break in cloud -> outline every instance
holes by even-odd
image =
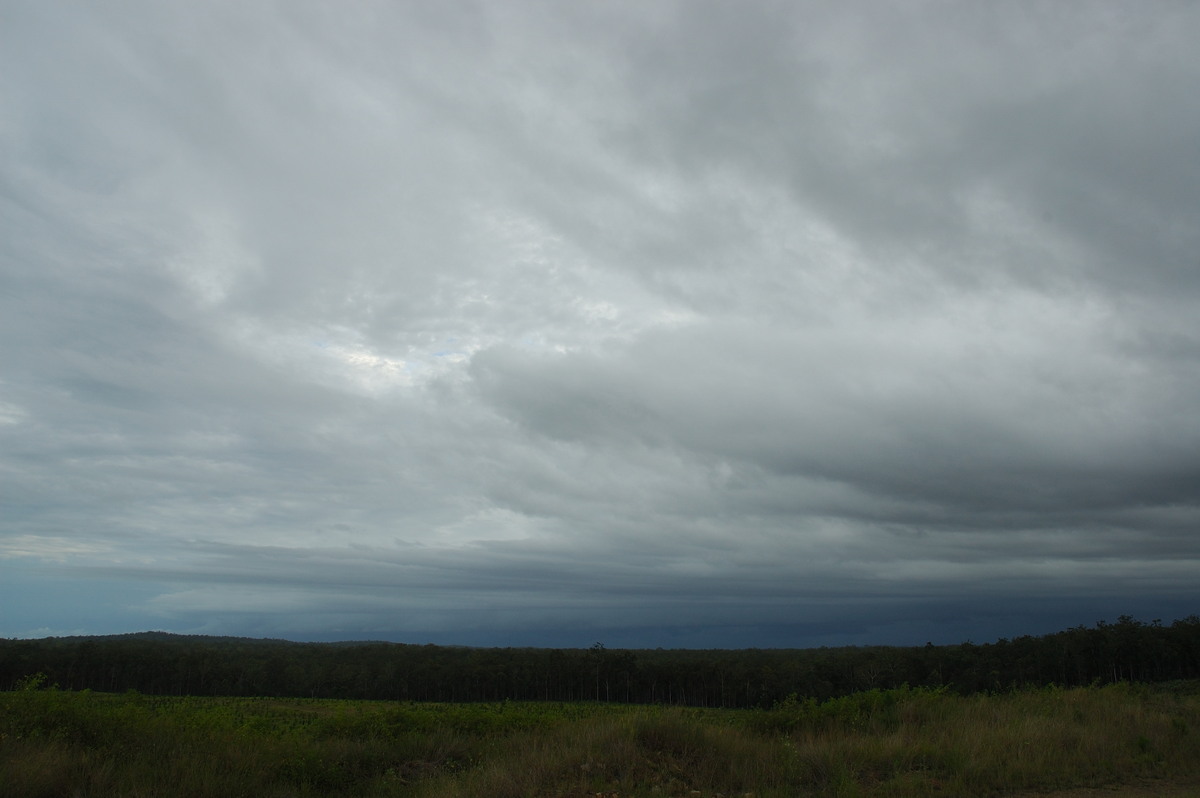
[[[1127,613],[1170,620],[1198,611],[1200,560],[1200,102],[1200,9],[1191,4],[777,3],[162,3],[129,2],[10,5],[0,25],[0,545],[5,636],[138,631],[513,645],[738,646],[946,642],[1041,632]]]

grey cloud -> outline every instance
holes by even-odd
[[[1186,481],[1194,466],[1191,450],[1196,432],[1186,405],[1175,404],[1173,393],[1193,390],[1187,377],[1180,386],[1172,374],[1145,375],[1116,353],[1087,348],[1060,352],[983,351],[993,362],[977,362],[970,351],[976,342],[929,342],[945,350],[935,353],[929,345],[879,337],[788,335],[744,325],[663,334],[612,357],[562,355],[521,357],[517,352],[490,352],[475,358],[476,382],[491,400],[531,428],[552,437],[575,439],[628,435],[637,439],[667,441],[713,454],[745,459],[773,470],[896,484],[897,492],[962,490],[972,473],[977,491],[993,481],[1001,501],[1019,507],[1023,502],[1012,488],[1026,490],[1052,472],[1067,484],[1045,486],[1028,497],[1036,502],[1038,492],[1084,488],[1089,479],[1101,478],[1106,492],[1141,472],[1148,486],[1159,483],[1166,498],[1194,498]]]
[[[1134,611],[1165,618],[1194,611],[1200,436],[1197,424],[1196,231],[1196,11],[1179,5],[1132,13],[1116,2],[1089,9],[749,3],[462,4],[210,4],[187,8],[134,3],[14,8],[0,34],[0,290],[0,564],[28,591],[63,601],[25,602],[4,633],[162,623],[178,631],[588,645],[596,639],[658,645],[904,642],[1034,632]],[[102,601],[72,622],[70,579],[97,585]]]

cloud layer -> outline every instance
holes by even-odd
[[[148,629],[319,639],[367,638],[508,645],[727,646],[978,640],[1045,631],[1127,613],[1170,619],[1198,611],[1200,554],[1200,201],[1199,10],[1185,4],[1018,7],[807,3],[209,3],[186,8],[134,1],[13,7],[0,36],[0,567],[5,579],[2,636]]]

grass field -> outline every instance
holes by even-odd
[[[636,796],[986,796],[1121,784],[1200,784],[1200,682],[1157,686],[1122,685],[1070,690],[1053,689],[962,697],[938,691],[905,689],[862,693],[822,703],[790,700],[770,710],[708,710],[582,703],[425,704],[345,701],[163,697],[35,689],[0,694],[0,798],[129,797],[413,796],[422,798],[621,795]]]

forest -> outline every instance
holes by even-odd
[[[479,648],[374,642],[320,643],[178,635],[154,631],[130,635],[0,640],[0,690],[12,690],[34,678],[67,691],[138,692],[149,695],[361,699],[426,702],[577,701],[721,708],[769,708],[796,697],[821,701],[865,691],[902,688],[943,688],[962,695],[1050,685],[1068,687],[1130,682],[1148,683],[1200,678],[1200,615],[1168,623],[1139,621],[1129,616],[1041,636],[1026,636],[989,643],[907,647],[875,646],[804,649],[686,650],[611,650],[599,642],[587,649]]]

